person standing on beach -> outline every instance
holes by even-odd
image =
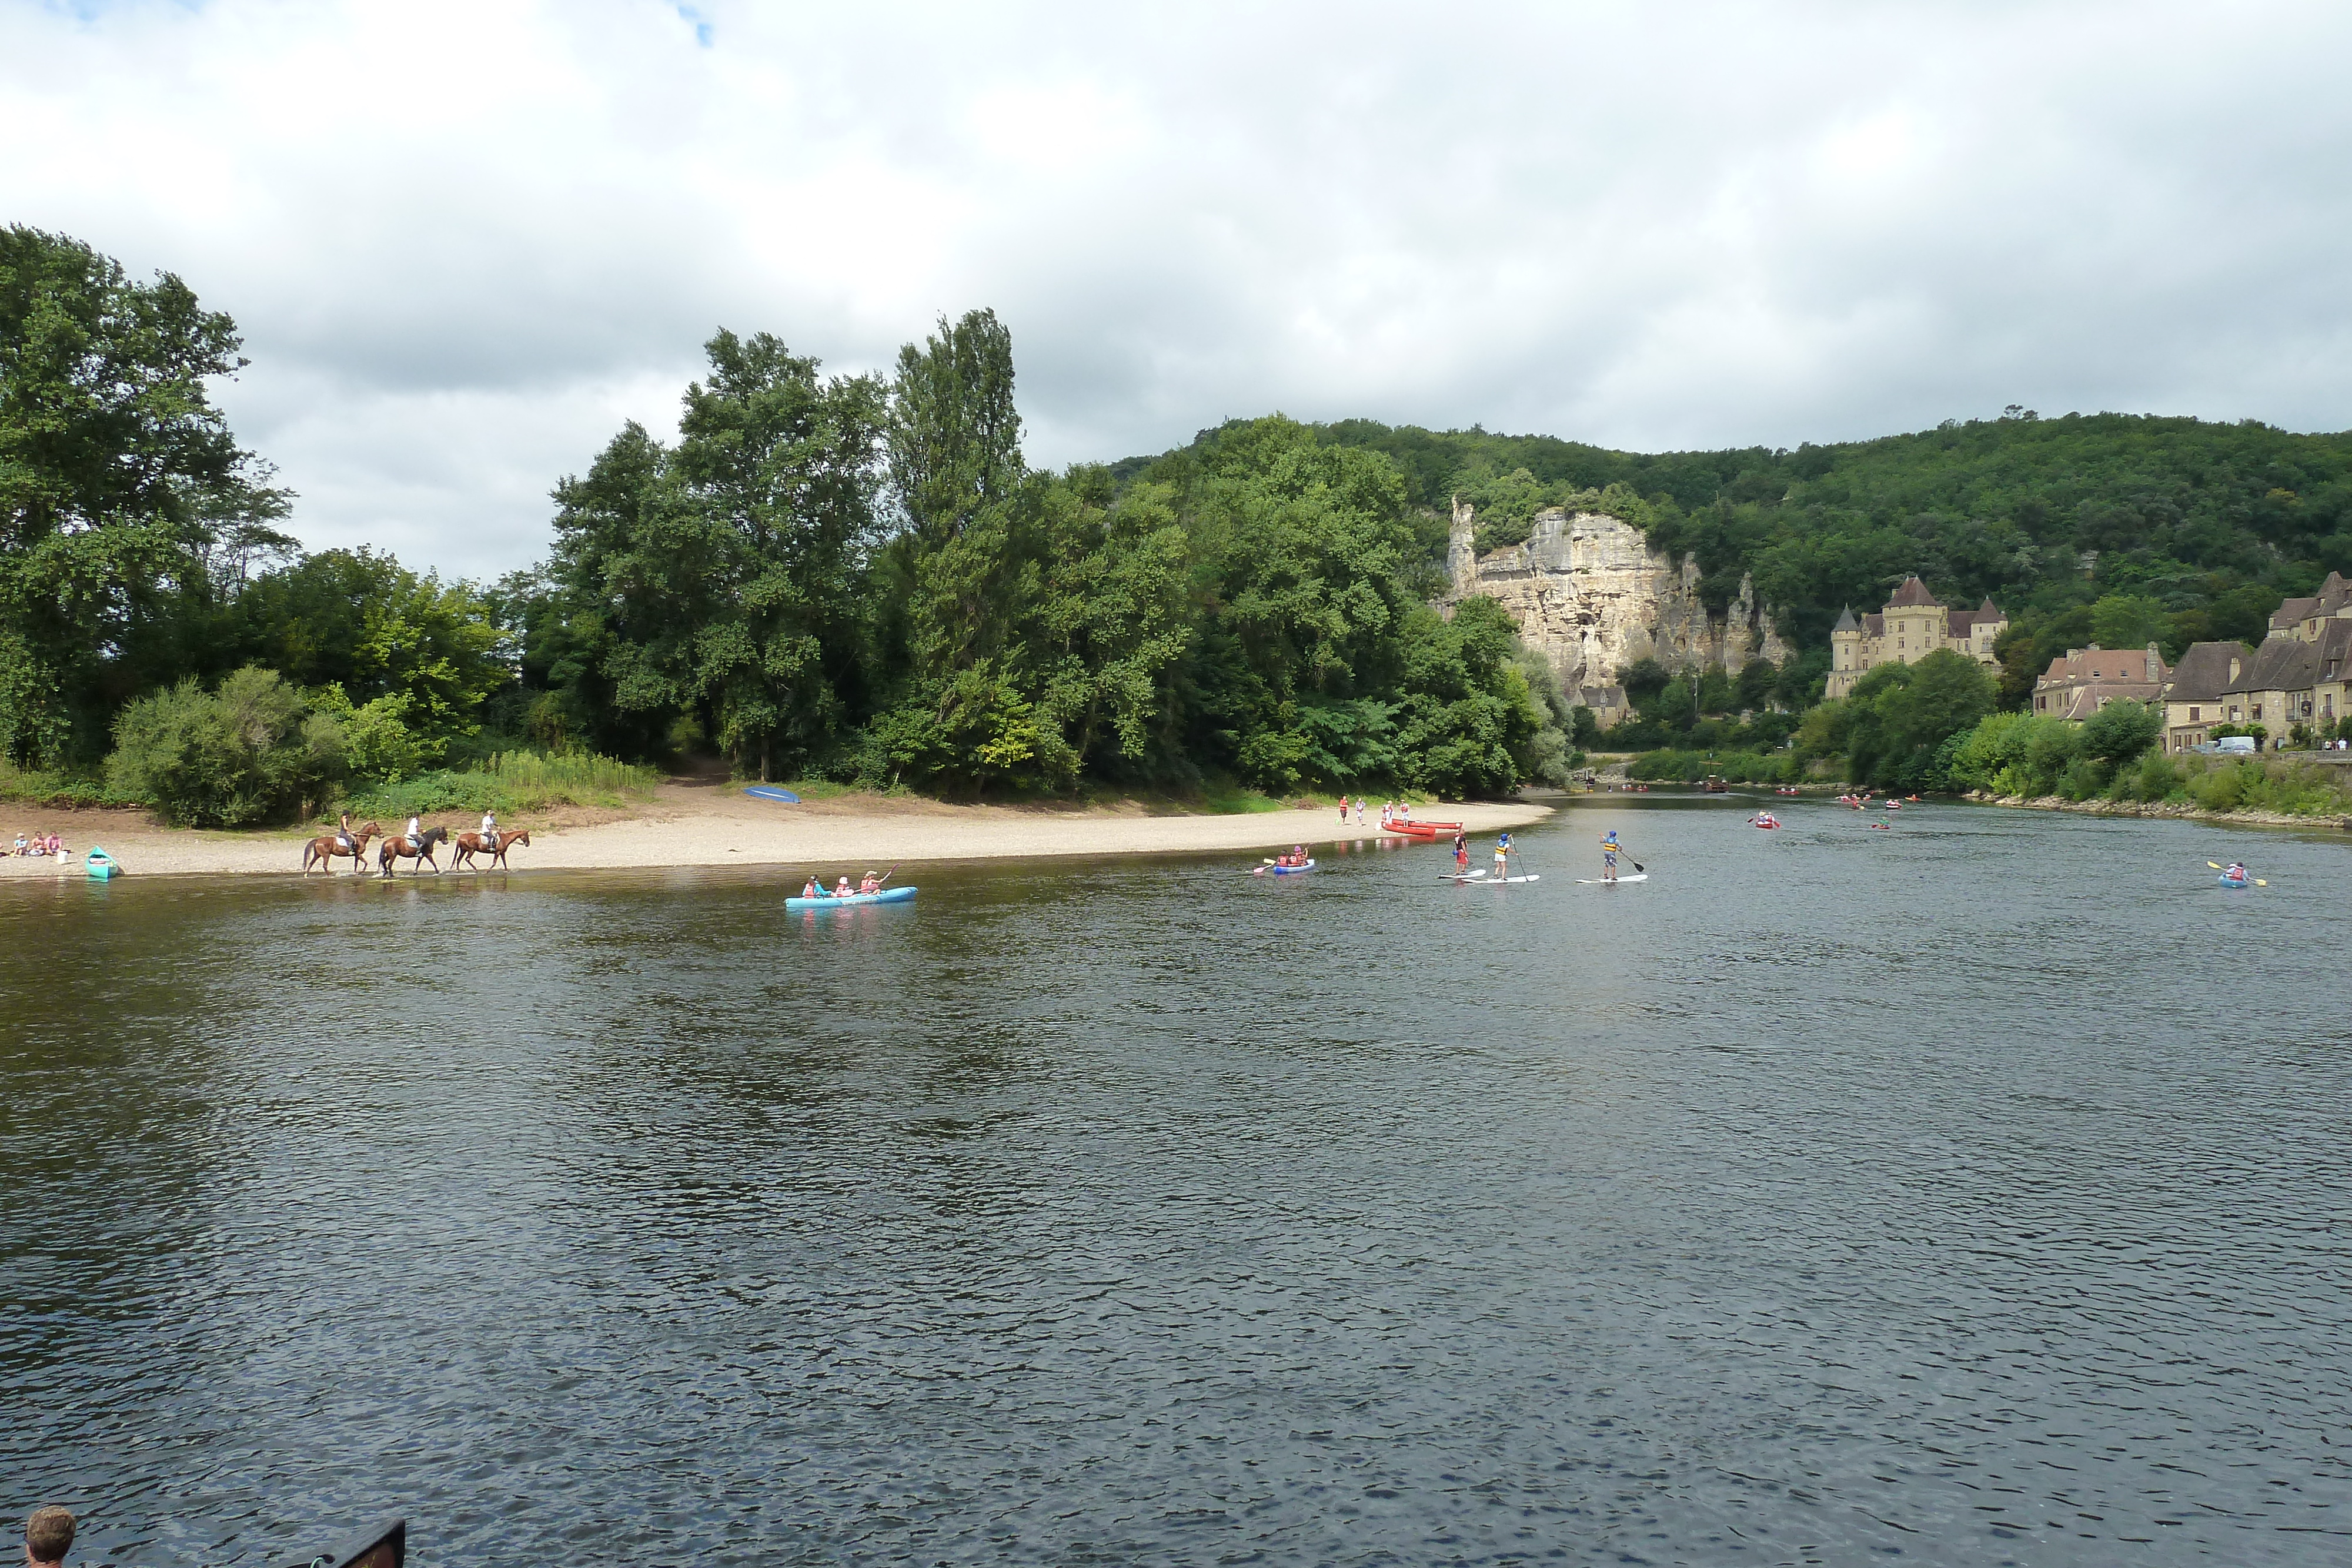
[[[1355,824],[1360,828],[1364,826],[1365,800],[1361,797],[1358,797],[1355,801]]]
[[[35,1510],[28,1519],[26,1541],[26,1560],[29,1568],[60,1568],[74,1539],[76,1525],[75,1516],[64,1507],[46,1506]]]

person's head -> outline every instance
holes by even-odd
[[[62,1563],[73,1542],[77,1521],[70,1511],[61,1506],[46,1506],[37,1509],[29,1516],[26,1531],[26,1559],[29,1563],[40,1568]]]

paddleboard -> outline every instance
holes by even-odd
[[[801,798],[791,790],[771,786],[755,786],[747,788],[744,792],[747,796],[777,802],[796,804],[801,802]]]
[[[1648,873],[1637,873],[1623,875],[1612,880],[1616,883],[1622,883],[1643,882],[1648,880]],[[1576,879],[1579,884],[1586,885],[1600,884],[1609,884],[1612,879],[1601,878],[1589,878],[1585,879]]]
[[[1497,885],[1528,883],[1540,880],[1538,873],[1524,875],[1498,878],[1488,875],[1468,875],[1444,878],[1461,884]]]

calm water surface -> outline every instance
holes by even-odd
[[[1438,883],[1442,849],[1327,854],[1318,874],[1278,883],[1236,874],[1250,856],[919,869],[914,905],[793,919],[782,873],[549,873],[384,885],[194,880],[0,887],[0,1506],[65,1500],[85,1513],[89,1561],[268,1563],[369,1515],[406,1513],[417,1561],[1433,1563],[1538,1559],[1620,1563],[2324,1563],[2352,1556],[2351,987],[2344,950],[2347,845],[2319,839],[1929,805],[1878,834],[1833,806],[1792,803],[1780,834],[1744,827],[1752,801],[1583,801],[1521,841],[1540,884],[1509,892]],[[1655,875],[1637,888],[1575,886],[1611,824]],[[2240,853],[2273,886],[2227,894],[2202,862]]]

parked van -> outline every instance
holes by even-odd
[[[2258,744],[2255,738],[2250,736],[2221,737],[2215,744],[2215,750],[2224,754],[2252,754],[2258,750]]]

